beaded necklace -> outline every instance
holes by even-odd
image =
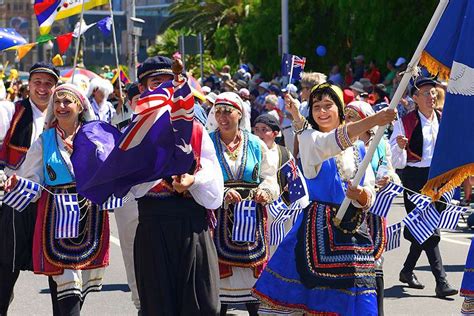
[[[339,154],[335,157],[337,170],[340,177],[343,182],[348,183],[354,178],[358,170],[360,162],[360,154],[358,149],[356,145],[352,146],[355,169],[353,170],[349,176],[346,175],[343,168],[343,163],[344,153],[345,151]]]

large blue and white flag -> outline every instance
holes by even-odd
[[[280,212],[278,216],[272,223],[270,227],[270,245],[278,245],[284,238],[286,234],[284,225],[286,221],[290,219],[292,215],[295,211],[290,209],[288,209]]]
[[[15,209],[20,212],[24,210],[33,199],[39,196],[40,192],[40,185],[27,179],[19,177],[18,182],[11,192],[6,193],[3,199],[3,203]]]
[[[409,200],[416,205],[416,207],[422,210],[426,209],[431,203],[432,201],[430,197],[417,193],[413,193],[410,195],[409,193],[408,198]]]
[[[435,200],[439,199],[443,193],[459,185],[470,175],[474,175],[474,137],[462,137],[458,135],[472,135],[472,127],[474,123],[474,52],[472,48],[474,43],[474,0],[449,1],[420,59],[420,63],[427,68],[429,72],[444,80],[449,78],[443,111],[431,164],[428,180],[421,193],[431,196]]]
[[[452,205],[448,205],[446,209],[445,210],[441,212],[441,216],[439,224],[439,228],[441,229],[452,230],[456,230],[460,216],[467,211],[467,209],[463,207]]]
[[[285,176],[287,180],[288,185],[289,197],[290,202],[293,203],[298,200],[301,208],[305,208],[309,203],[309,198],[308,191],[306,186],[306,182],[294,159],[289,159],[286,163],[281,166],[281,171]]]
[[[79,230],[80,212],[79,203],[77,194],[55,194],[54,197],[56,213],[55,237],[56,239],[69,238],[74,238],[78,237]]]
[[[232,234],[232,240],[239,242],[255,242],[257,225],[256,220],[256,209],[257,205],[255,201],[251,200],[245,200],[236,204],[234,208],[234,220]]]
[[[427,240],[433,233],[436,228],[426,221],[423,215],[423,210],[419,209],[420,208],[416,208],[406,216],[403,220],[403,222],[410,231],[414,238],[421,244]]]
[[[386,228],[386,235],[387,241],[385,251],[389,251],[394,249],[400,247],[401,236],[402,232],[402,223],[400,222],[387,227]]]
[[[399,195],[403,192],[403,187],[396,184],[390,181],[387,185],[377,192],[374,204],[369,211],[374,214],[382,217],[386,218],[389,211],[394,198]]]
[[[282,76],[288,76],[289,78],[289,82],[292,83],[292,79],[299,80],[297,81],[301,80],[301,75],[304,70],[306,59],[305,57],[300,57],[298,56],[285,53],[283,56],[281,66],[281,70]]]

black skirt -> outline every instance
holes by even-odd
[[[36,213],[37,203],[30,203],[21,213],[4,204],[0,207],[0,266],[5,269],[26,270],[33,271],[32,258],[32,248],[34,231],[36,219]]]
[[[208,228],[206,216],[206,210],[192,199],[177,197],[162,199],[145,197],[138,200],[139,222],[135,238],[134,252],[136,277],[142,313],[144,315],[217,315],[219,308],[219,274],[216,250]]]

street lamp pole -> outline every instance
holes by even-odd
[[[136,8],[135,7],[135,0],[127,0],[127,41],[129,44],[129,52],[127,60],[128,60],[129,75],[132,82],[136,82],[136,66],[138,62],[137,58],[137,54],[138,46],[137,48],[138,37],[133,34],[134,24],[133,20],[136,16],[135,15]]]
[[[287,0],[281,0],[281,18],[282,24],[281,22],[282,32],[282,40],[281,47],[282,51],[282,56],[289,53],[289,33],[288,12],[288,5],[289,1]],[[285,86],[288,82],[288,77],[284,75],[283,79]]]

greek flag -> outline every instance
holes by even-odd
[[[268,212],[275,218],[277,218],[279,213],[283,210],[286,210],[287,208],[286,204],[285,203],[280,196],[279,198],[272,203],[268,205]]]
[[[400,222],[387,227],[386,228],[386,234],[387,242],[385,250],[388,251],[392,250],[396,248],[400,247],[401,236],[402,230],[402,223]]]
[[[101,210],[109,210],[118,208],[122,207],[125,202],[129,200],[128,196],[126,196],[123,198],[118,198],[113,195],[109,197],[106,202],[103,203],[101,207]]]
[[[232,237],[233,241],[242,242],[255,242],[256,228],[257,225],[256,220],[256,201],[250,201],[246,200],[240,202],[235,205],[234,210],[234,220],[232,233]]]
[[[18,182],[11,192],[6,193],[3,199],[3,203],[13,208],[20,212],[24,210],[33,199],[39,196],[40,192],[40,185],[27,179],[19,177]]]
[[[423,215],[423,210],[419,209],[420,208],[415,208],[412,212],[407,215],[403,220],[403,222],[407,227],[410,231],[415,239],[421,244],[429,238],[433,233],[436,227],[434,227],[427,223]]]
[[[295,224],[299,216],[303,211],[303,209],[298,209],[300,210],[296,210],[293,215],[292,222],[293,226]]]
[[[410,195],[409,194],[408,198],[411,202],[415,204],[417,208],[423,210],[428,207],[428,205],[432,202],[430,197],[418,193],[414,193]]]
[[[278,215],[278,216],[272,223],[270,227],[270,245],[278,245],[282,241],[286,234],[284,225],[287,220],[291,217],[294,212],[294,210],[290,209],[285,209],[287,210],[282,210]]]
[[[451,203],[452,200],[454,196],[454,189],[449,191],[448,191],[443,194],[442,195],[442,199],[443,197],[446,203]]]
[[[424,219],[424,220],[429,226],[433,228],[433,229],[438,228],[440,221],[441,216],[440,214],[434,206],[432,203],[429,207],[424,210],[423,209],[422,215]]]
[[[386,218],[389,211],[394,198],[403,192],[403,187],[396,184],[390,181],[387,185],[377,192],[374,204],[369,211],[374,214],[382,217]]]
[[[80,211],[77,194],[54,194],[56,212],[55,239],[70,238],[74,238],[78,237],[79,227]]]
[[[441,216],[439,224],[439,228],[441,229],[452,230],[456,230],[459,219],[461,215],[465,212],[466,212],[466,208],[461,207],[453,205],[448,205],[446,209],[442,212],[441,211]]]

